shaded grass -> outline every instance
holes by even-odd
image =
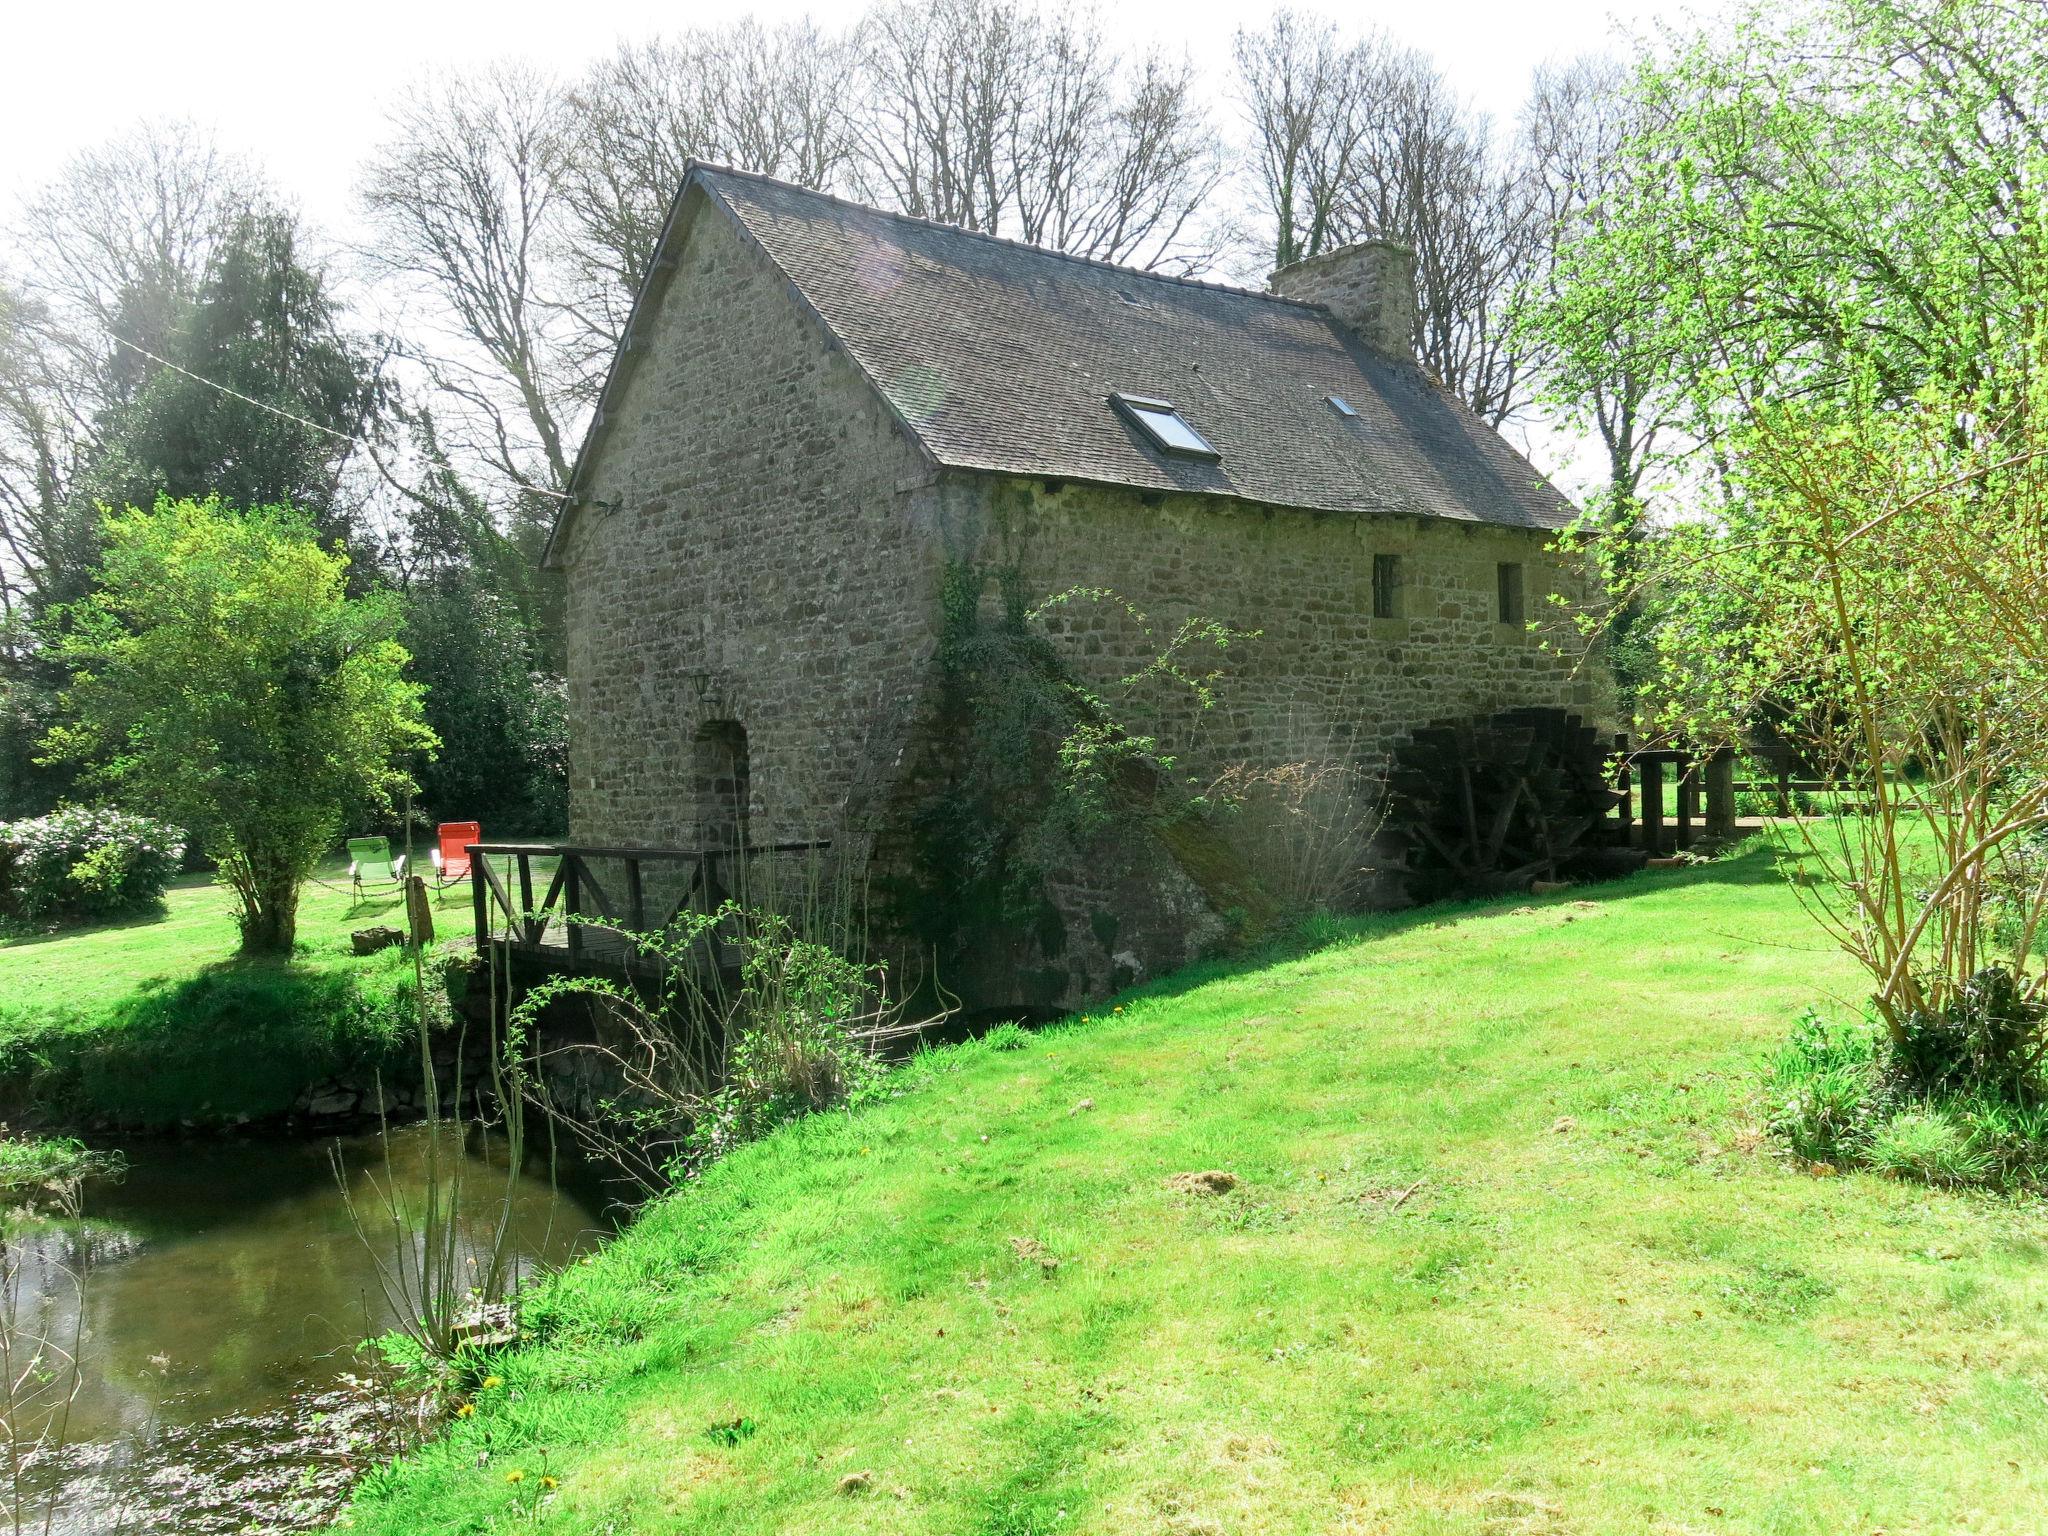
[[[409,1465],[371,1479],[353,1512],[357,1530],[1048,1533],[1186,1536],[1209,1532],[1823,1532],[1920,1529],[2031,1530],[2048,1499],[2048,1318],[2039,1281],[2048,1249],[2043,1208],[1859,1177],[1810,1179],[1758,1152],[1751,1107],[1759,1060],[1803,1003],[1859,985],[1755,854],[1574,896],[1405,914],[1328,928],[1317,952],[1255,967],[1198,967],[1010,1050],[977,1043],[920,1057],[885,1105],[801,1122],[729,1158],[539,1294],[528,1315],[537,1343],[494,1364],[506,1384]],[[1220,1198],[1173,1193],[1171,1174],[1225,1168],[1243,1182]],[[546,1499],[505,1475],[541,1464],[562,1482]]]
[[[304,1088],[327,1077],[408,1068],[415,1007],[410,961],[397,949],[362,959],[350,953],[349,933],[371,925],[404,926],[403,900],[387,882],[362,903],[352,902],[344,862],[325,867],[303,890],[297,949],[291,958],[241,960],[230,894],[203,875],[179,879],[157,916],[0,942],[0,1090],[15,1108],[48,1120],[104,1118],[139,1127],[258,1118],[283,1112]],[[467,928],[468,891],[453,888],[442,914],[446,932]]]

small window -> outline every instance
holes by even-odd
[[[1174,455],[1212,460],[1220,459],[1220,453],[1167,401],[1118,393],[1111,396],[1112,404],[1161,450]]]
[[[1400,574],[1400,556],[1391,554],[1377,554],[1373,556],[1372,579],[1372,614],[1375,619],[1390,619],[1399,617]]]
[[[1341,395],[1332,394],[1326,397],[1331,405],[1339,415],[1348,418],[1356,418],[1358,414],[1357,410]]]
[[[1519,626],[1525,624],[1523,567],[1520,563],[1504,562],[1497,566],[1498,594],[1498,623]]]

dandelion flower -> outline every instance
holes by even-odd
[[[508,1484],[519,1484],[525,1480],[526,1474],[522,1469],[514,1469],[506,1473],[505,1479]]]
[[[559,1487],[559,1479],[551,1475],[544,1475],[539,1480],[539,1486],[545,1490],[552,1490]]]
[[[476,1410],[474,1403],[464,1402],[455,1409],[455,1418],[464,1419],[474,1416]]]
[[[502,1385],[502,1378],[496,1375],[489,1375],[481,1382],[481,1388],[485,1390],[493,1389]]]

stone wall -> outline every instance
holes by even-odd
[[[910,492],[931,474],[843,353],[834,348],[779,274],[717,206],[696,193],[676,269],[652,318],[642,315],[633,368],[612,407],[593,467],[591,495],[617,509],[583,508],[566,537],[572,839],[697,847],[707,819],[732,815],[702,808],[706,783],[747,786],[746,831],[756,843],[844,837],[846,807],[878,803],[885,788],[871,777],[895,759],[935,634],[933,554],[910,524]],[[706,773],[707,745],[726,751],[727,721],[745,729],[744,770]]]
[[[1217,706],[1204,714],[1183,710],[1172,730],[1193,771],[1214,773],[1237,761],[1284,762],[1338,754],[1377,758],[1417,724],[1520,705],[1560,705],[1604,721],[1612,714],[1605,671],[1597,661],[1582,664],[1580,641],[1564,633],[1540,636],[1496,616],[1500,564],[1522,565],[1527,619],[1543,621],[1556,614],[1551,592],[1581,610],[1592,594],[1579,565],[1550,551],[1549,533],[1433,519],[1376,517],[1255,507],[1214,498],[1140,495],[1110,488],[1022,482],[995,497],[974,481],[956,481],[930,491],[933,519],[954,559],[1019,572],[1026,592],[1052,594],[1078,585],[1111,587],[1150,619],[1151,640],[1113,604],[1075,603],[1049,613],[1046,624],[1079,672],[1103,688],[1144,663],[1185,616],[1197,615],[1261,634],[1229,655]],[[1373,618],[1373,556],[1398,556],[1397,617]]]
[[[1141,495],[1096,486],[1014,482],[998,492],[972,481],[948,481],[929,492],[930,515],[954,561],[1018,573],[1025,592],[1048,595],[1077,586],[1110,587],[1147,617],[1139,626],[1118,603],[1083,601],[1055,608],[1046,621],[1070,667],[1107,697],[1117,697],[1117,681],[1147,664],[1190,615],[1260,633],[1227,653],[1213,708],[1201,710],[1183,688],[1150,685],[1129,700],[1139,726],[1157,731],[1190,786],[1200,788],[1234,767],[1343,763],[1373,771],[1416,725],[1525,705],[1562,705],[1606,725],[1613,713],[1608,674],[1568,621],[1595,596],[1580,565],[1551,551],[1548,533],[1486,525],[1262,508],[1208,498]],[[1188,874],[1199,847],[1124,856],[1075,873],[1057,893],[1066,931],[1058,953],[1022,966],[1035,1004],[1070,1005],[1214,949],[1227,927]],[[1498,617],[1501,564],[1521,566],[1526,619],[1542,622],[1546,635]],[[1399,558],[1394,617],[1373,617],[1374,556]],[[1216,663],[1215,652],[1197,647],[1186,659],[1203,670]]]

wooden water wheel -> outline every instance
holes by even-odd
[[[1388,829],[1403,845],[1411,896],[1418,900],[1526,889],[1532,881],[1583,878],[1616,873],[1629,857],[1613,812],[1624,797],[1609,781],[1602,739],[1596,728],[1562,709],[1524,708],[1475,719],[1442,722],[1417,730],[1394,754],[1389,780]]]

